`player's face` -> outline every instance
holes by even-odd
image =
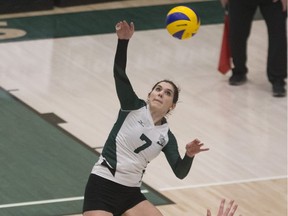
[[[153,108],[157,109],[162,112],[166,114],[169,110],[173,109],[175,105],[173,104],[174,90],[173,86],[169,83],[165,82],[160,82],[159,84],[155,86],[155,87],[150,93],[148,98],[150,107]]]

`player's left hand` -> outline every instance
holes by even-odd
[[[199,153],[204,151],[208,151],[210,149],[208,148],[202,148],[203,144],[204,145],[200,140],[196,139],[192,141],[186,145],[186,155],[190,157],[192,157]]]

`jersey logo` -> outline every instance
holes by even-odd
[[[163,147],[165,142],[165,138],[162,134],[161,136],[160,134],[159,141],[157,141],[157,144]]]
[[[139,120],[138,122],[143,128],[144,126],[144,122],[141,120]]]

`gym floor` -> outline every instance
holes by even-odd
[[[166,216],[205,215],[206,209],[210,207],[215,216],[221,198],[234,199],[239,205],[238,214],[264,216],[272,215],[287,216],[287,98],[272,98],[271,87],[266,78],[267,37],[266,26],[260,15],[256,15],[248,45],[248,83],[242,86],[234,87],[227,85],[230,72],[224,76],[217,71],[217,67],[223,30],[223,10],[218,1],[153,1],[131,0],[64,8],[47,11],[0,15],[0,32],[5,31],[0,37],[0,158],[1,165],[0,180],[0,215],[11,216],[81,215],[84,187],[92,167],[95,163],[117,114],[119,106],[115,92],[112,70],[117,38],[114,32],[114,25],[119,20],[133,21],[136,26],[136,33],[129,43],[127,72],[138,95],[144,99],[155,82],[164,78],[171,79],[181,86],[180,101],[176,109],[168,119],[171,128],[178,140],[180,153],[184,154],[185,144],[195,138],[201,139],[210,150],[196,157],[190,173],[184,180],[177,179],[172,172],[163,154],[150,163],[145,174],[142,191],[160,210]],[[178,4],[191,6],[197,10],[201,19],[201,26],[198,33],[189,40],[181,41],[171,37],[164,28],[162,20],[169,9]]]

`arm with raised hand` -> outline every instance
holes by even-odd
[[[225,204],[225,199],[222,199],[220,204],[217,216],[234,216],[235,213],[238,207],[238,205],[236,204],[234,204],[234,200],[231,200],[228,205],[226,209],[224,208]],[[207,216],[212,216],[211,213],[211,212],[208,208],[207,210]],[[241,216],[240,214],[239,216]]]

